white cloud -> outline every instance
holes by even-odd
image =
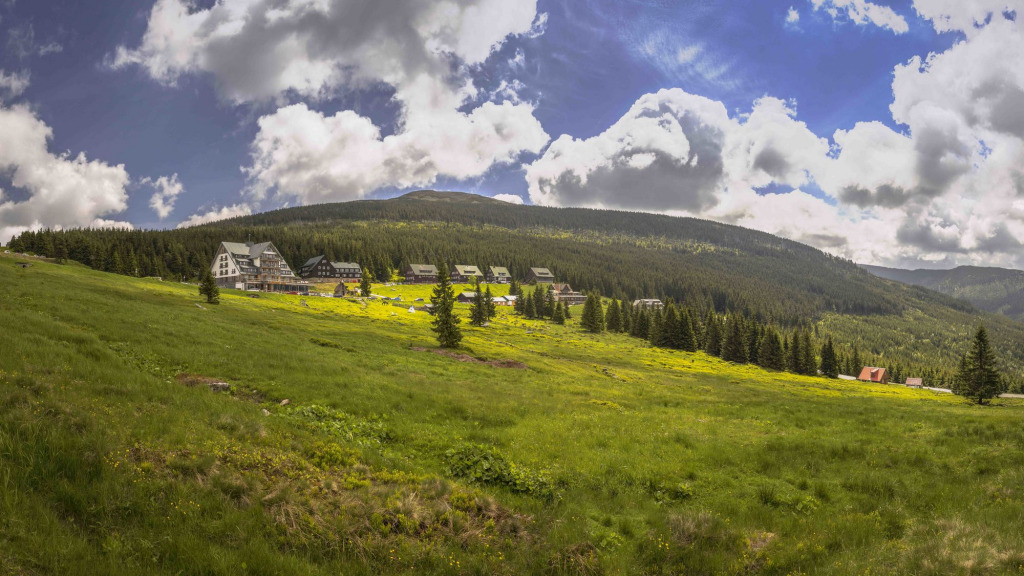
[[[173,210],[177,197],[184,191],[184,187],[180,182],[176,173],[170,177],[164,176],[160,177],[155,180],[146,177],[140,183],[154,189],[154,192],[150,200],[150,206],[161,220],[167,218]]]
[[[824,10],[834,19],[846,19],[858,25],[864,25],[871,24],[898,34],[909,32],[909,26],[906,20],[890,8],[873,3],[866,0],[810,0],[815,10]]]
[[[999,18],[1005,12],[1017,12],[1019,16],[1024,10],[1024,1],[1018,0],[914,0],[914,8],[921,17],[932,21],[937,31],[941,32],[952,31],[964,32],[969,35],[978,30],[983,29],[985,24],[994,17]]]
[[[259,132],[251,146],[252,164],[247,169],[254,201],[271,195],[303,202],[356,199],[384,186],[426,186],[440,177],[463,179],[482,175],[495,164],[513,162],[521,152],[539,152],[549,139],[527,103],[520,102],[521,84],[511,77],[489,96],[502,103],[489,102],[473,82],[473,72],[511,37],[542,34],[547,15],[536,15],[536,0],[509,3],[503,0],[450,0],[432,3],[415,0],[396,0],[385,5],[375,0],[294,0],[286,3],[263,0],[224,0],[207,9],[199,9],[182,0],[157,0],[140,46],[133,49],[120,47],[110,62],[113,66],[142,65],[156,81],[172,84],[183,74],[210,73],[225,96],[236,103],[280,99],[291,94],[314,100],[344,91],[388,84],[401,108],[395,133],[387,136],[368,118],[348,110],[325,116],[304,103],[284,107],[259,119]]]
[[[524,201],[522,197],[518,195],[514,194],[498,194],[493,197],[493,199],[512,204],[523,205]]]
[[[252,214],[252,207],[246,204],[242,203],[220,208],[214,208],[206,212],[193,214],[187,219],[178,224],[177,228],[183,228],[205,224],[218,221]]]
[[[8,73],[0,68],[0,95],[5,92],[9,98],[16,98],[22,94],[29,87],[30,81],[30,76],[29,72],[25,71],[18,73],[16,72]]]
[[[48,147],[52,134],[52,129],[36,117],[27,106],[17,105],[12,107],[0,107],[0,171],[10,172],[12,185],[28,193],[27,200],[17,201],[7,198],[0,191],[0,241],[6,242],[13,235],[25,230],[49,227],[81,227],[112,224],[100,217],[121,212],[127,208],[127,194],[125,189],[130,179],[123,165],[112,166],[103,162],[87,159],[85,155],[55,154],[49,152]]]
[[[788,10],[785,20],[786,24],[791,26],[795,26],[799,24],[800,20],[800,13],[795,7],[791,6]]]

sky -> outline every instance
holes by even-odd
[[[1024,19],[1024,0],[443,0],[0,0],[0,243],[27,229],[82,227],[174,228],[288,206],[391,197],[416,189],[461,190],[524,204],[605,208],[705,218],[777,234],[861,263],[913,268],[946,268],[966,264],[1024,268]]]

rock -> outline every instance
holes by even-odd
[[[264,416],[268,416],[271,414],[268,410],[264,408],[263,410],[262,408],[262,412]]]
[[[223,382],[211,382],[206,385],[213,391],[216,392],[225,392],[230,391],[231,387],[229,383]]]
[[[282,406],[286,406],[290,404],[290,400],[289,399],[285,399],[280,402],[281,407]]]

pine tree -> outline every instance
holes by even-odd
[[[688,352],[694,352],[698,349],[692,328],[692,321],[688,310],[684,308],[682,312],[682,316],[679,323],[679,334],[678,339],[679,345],[679,349]]]
[[[997,368],[995,353],[991,347],[985,327],[982,325],[977,329],[971,349],[961,360],[960,369],[953,382],[952,389],[953,393],[971,399],[980,405],[987,403],[989,399],[999,396],[1004,390],[1004,382]]]
[[[489,321],[497,316],[497,311],[492,292],[490,286],[488,285],[484,294],[486,309],[486,317],[488,322]]]
[[[801,335],[802,341],[801,340],[800,350],[802,354],[800,362],[800,374],[811,376],[817,375],[817,369],[818,365],[815,356],[813,347],[811,343],[811,335],[809,330],[804,330]]]
[[[795,329],[791,340],[789,340],[789,345],[787,357],[787,370],[795,374],[802,374],[802,368],[803,354],[801,348],[801,337],[798,329]]]
[[[487,307],[481,287],[478,279],[476,285],[476,289],[470,309],[470,324],[474,326],[481,327],[487,323]]]
[[[199,286],[199,294],[206,297],[208,304],[219,304],[219,288],[210,270],[206,269]]]
[[[679,341],[680,321],[677,309],[673,302],[669,300],[663,312],[663,320],[660,335],[660,345],[672,349],[679,349]]]
[[[634,331],[632,335],[645,340],[649,339],[650,333],[650,314],[646,308],[640,308],[639,312],[637,312],[635,321],[634,322]]]
[[[544,315],[549,318],[553,317],[556,304],[555,291],[553,285],[549,285],[546,294],[545,307],[545,311]]]
[[[762,335],[758,355],[758,365],[767,369],[781,371],[785,369],[786,367],[782,342],[778,331],[771,327],[767,327]]]
[[[603,307],[599,295],[595,292],[589,292],[584,305],[584,310],[581,319],[581,326],[590,333],[600,333],[605,329]]]
[[[762,330],[757,321],[750,321],[747,326],[746,341],[748,362],[752,364],[758,364],[759,348]]]
[[[747,352],[742,322],[738,314],[731,314],[728,320],[726,334],[722,347],[721,356],[723,360],[736,363],[747,363]]]
[[[654,309],[650,309],[648,313],[650,320],[649,324],[648,337],[649,342],[654,346],[663,346],[663,340],[662,338],[664,317],[661,311]]]
[[[360,290],[361,296],[365,298],[371,296],[372,290],[373,275],[368,268],[363,268],[362,273],[362,277],[360,283]]]
[[[555,309],[552,318],[552,322],[559,325],[564,325],[566,321],[565,314],[565,306],[563,302],[558,302],[555,307]]]
[[[532,294],[534,317],[539,318],[544,318],[546,315],[546,292],[543,285],[539,284],[534,287]]]
[[[572,319],[572,315],[570,311],[570,307],[567,303],[564,306],[564,315],[566,320]]]
[[[850,375],[857,377],[861,372],[864,366],[863,361],[857,348],[854,348],[853,354],[851,360],[851,364],[852,368],[850,371]]]
[[[535,299],[531,296],[524,296],[522,300],[525,300],[523,315],[528,319],[535,319],[537,316],[537,312],[535,303]],[[535,287],[534,291],[535,293],[537,289]]]
[[[514,312],[522,316],[526,316],[526,299],[522,287],[517,282],[513,281],[510,290],[510,294],[516,297],[513,308]]]
[[[621,331],[622,323],[621,310],[617,299],[613,299],[608,308],[606,319],[606,326],[608,331],[613,332],[617,332]]]
[[[820,371],[825,377],[834,379],[839,377],[839,367],[832,339],[830,336],[826,341],[821,350],[821,358]]]
[[[621,321],[620,332],[625,333],[631,333],[633,318],[633,310],[632,306],[628,304],[627,300],[623,299],[620,303],[620,313]]]
[[[716,356],[720,356],[722,343],[721,327],[717,318],[713,311],[709,311],[705,323],[705,331],[706,337],[705,350],[709,355]]]
[[[449,275],[440,273],[431,298],[433,319],[432,320],[432,329],[435,333],[439,344],[443,348],[457,348],[461,342],[462,336],[461,331],[458,326],[461,320],[454,312],[455,298]],[[443,262],[438,266],[438,270],[449,270]]]

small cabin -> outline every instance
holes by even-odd
[[[457,297],[457,301],[462,304],[469,304],[473,303],[476,297],[477,293],[475,292],[461,292]]]
[[[530,268],[525,281],[529,284],[533,284],[546,283],[550,284],[555,282],[555,278],[548,268],[534,267]]]
[[[587,296],[579,292],[574,291],[569,284],[557,283],[553,283],[552,287],[554,291],[555,300],[564,303],[568,306],[579,305],[584,304]]]
[[[634,308],[643,308],[653,310],[660,310],[664,308],[664,303],[659,299],[637,299],[639,300],[634,300],[633,305]]]
[[[884,384],[889,384],[890,376],[888,370],[884,368],[870,367],[864,367],[857,379],[860,381]]]
[[[346,296],[348,291],[346,286],[344,282],[337,285],[334,291],[334,298],[341,298]]]
[[[438,271],[436,266],[425,264],[411,264],[406,270],[404,274],[407,283],[416,284],[435,283],[437,280]]]
[[[923,378],[906,378],[905,386],[912,388],[923,388]]]

